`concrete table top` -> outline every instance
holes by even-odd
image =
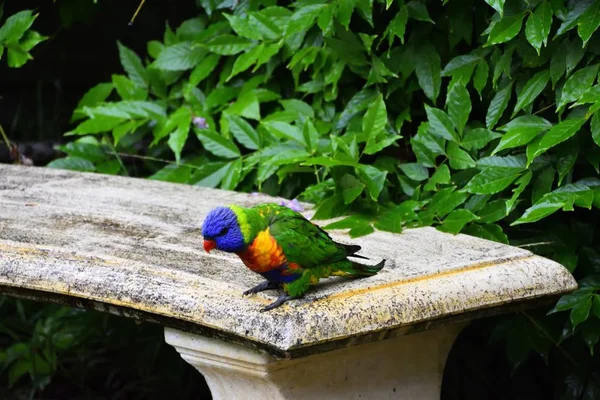
[[[0,165],[0,293],[116,313],[260,349],[278,358],[290,358],[408,333],[451,321],[502,312],[514,306],[552,300],[561,294],[576,289],[576,282],[563,266],[525,250],[461,234],[454,236],[429,228],[408,229],[401,234],[378,232],[353,240],[342,231],[332,231],[334,239],[363,246],[361,253],[376,263],[383,257],[389,261],[377,276],[353,280],[331,278],[323,281],[303,297],[264,314],[258,311],[274,300],[280,292],[269,291],[243,298],[242,291],[262,281],[261,277],[248,270],[236,256],[216,251],[206,254],[203,249],[200,229],[207,212],[215,206],[233,203],[246,206],[273,200],[269,197],[148,180],[34,167]]]

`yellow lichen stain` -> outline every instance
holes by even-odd
[[[346,291],[332,294],[327,297],[327,300],[334,299],[342,299],[357,295],[376,291],[417,282],[455,275],[465,272],[498,266],[534,257],[534,255],[527,255],[525,256],[517,257],[506,260],[499,260],[482,262],[456,269],[437,273],[408,278],[376,286]]]

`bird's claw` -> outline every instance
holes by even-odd
[[[247,296],[246,295],[259,293],[259,292],[271,289],[276,289],[279,285],[272,283],[268,281],[265,281],[243,292],[243,296]]]
[[[278,297],[276,301],[272,303],[260,310],[260,312],[265,312],[271,310],[280,306],[287,301],[292,299],[293,298],[286,294],[283,294]]]

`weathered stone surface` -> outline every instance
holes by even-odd
[[[236,256],[218,252],[207,254],[203,251],[200,227],[207,212],[214,206],[232,203],[249,205],[272,200],[267,197],[146,180],[31,167],[0,165],[0,292],[119,313],[264,349],[276,357],[292,357],[367,341],[373,341],[456,319],[472,318],[473,313],[494,313],[524,301],[549,299],[576,288],[576,282],[564,267],[525,250],[464,235],[453,236],[430,228],[410,229],[401,234],[378,232],[355,240],[340,231],[331,233],[336,240],[362,244],[362,253],[376,263],[382,258],[388,259],[385,269],[374,277],[352,280],[333,278],[324,281],[303,298],[266,313],[259,313],[260,308],[274,300],[279,293],[270,291],[247,297],[241,296],[244,290],[260,282],[262,278],[246,269]]]

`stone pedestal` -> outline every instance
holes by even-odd
[[[427,400],[439,399],[444,367],[447,356],[456,337],[465,324],[456,323],[431,330],[371,343],[357,345],[291,360],[278,360],[266,354],[238,345],[169,328],[164,329],[166,342],[175,347],[185,360],[203,374],[210,388],[214,400],[246,400],[250,399],[273,400],[307,400],[326,399],[330,400],[369,399],[384,400],[388,399]]]

